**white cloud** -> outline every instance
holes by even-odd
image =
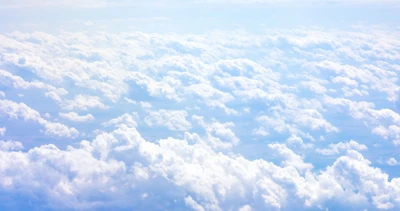
[[[180,101],[181,99],[176,92],[176,89],[167,83],[163,81],[156,81],[150,77],[142,73],[136,72],[129,72],[127,78],[128,81],[135,81],[138,85],[143,86],[145,86],[149,95],[155,97],[164,97],[171,100]]]
[[[0,113],[8,116],[13,119],[23,118],[26,121],[31,120],[36,122],[45,127],[45,134],[52,136],[61,137],[69,137],[74,138],[79,135],[78,130],[72,127],[70,128],[63,124],[55,122],[50,122],[42,118],[40,114],[35,110],[34,110],[23,103],[18,103],[8,100],[0,100]]]
[[[318,83],[314,81],[305,81],[300,83],[301,85],[307,88],[311,91],[317,94],[322,94],[328,91],[327,90],[325,87]]]
[[[102,109],[106,109],[110,108],[103,103],[102,103],[99,97],[95,96],[81,95],[76,95],[74,99],[72,100],[67,100],[64,104],[63,109],[70,110],[81,110],[86,111],[92,109],[97,109],[95,108]]]
[[[6,131],[6,127],[0,127],[0,136],[4,136],[7,130]]]
[[[124,100],[129,103],[132,104],[136,105],[134,104],[136,104],[136,101],[133,100],[126,97],[124,97]]]
[[[304,163],[303,158],[295,153],[284,145],[285,144],[269,144],[268,147],[272,149],[276,153],[280,156],[281,156],[283,160],[282,163],[283,166],[290,166],[296,168],[299,172],[304,173],[312,169],[313,165],[309,163]]]
[[[49,113],[45,113],[44,116],[49,119],[50,117],[51,119],[51,115]]]
[[[21,89],[23,90],[36,88],[37,89],[43,89],[48,91],[48,93],[53,93],[54,95],[61,96],[68,94],[67,90],[63,88],[57,88],[54,86],[38,81],[31,81],[33,82],[26,81],[21,77],[20,76],[16,76],[5,70],[0,70],[0,84],[10,86],[16,89]],[[21,97],[24,95],[20,93]],[[5,95],[3,92],[4,96],[2,97],[5,97]]]
[[[194,210],[197,211],[205,211],[203,207],[200,205],[194,200],[193,200],[191,196],[189,196],[185,198],[185,203]]]
[[[387,164],[391,166],[398,165],[400,164],[396,159],[392,157],[393,158],[388,159],[386,162]]]
[[[185,131],[189,130],[192,126],[191,127],[191,123],[186,120],[187,115],[187,111],[175,110],[169,110],[161,109],[157,111],[152,111],[148,112],[148,114],[144,119],[144,121],[148,126],[153,127],[158,127],[162,126],[166,127],[170,130],[177,131]]]
[[[339,154],[340,152],[344,152],[348,150],[352,150],[363,151],[368,149],[364,144],[360,144],[352,140],[349,142],[340,142],[336,144],[329,144],[329,147],[326,149],[316,149],[317,152],[324,155],[330,155]]]
[[[6,194],[29,192],[42,197],[41,202],[56,209],[92,209],[108,207],[125,208],[137,207],[156,210],[165,205],[168,210],[173,203],[199,210],[257,210],[328,209],[333,202],[344,209],[350,207],[379,209],[399,207],[400,180],[374,166],[361,153],[368,149],[361,140],[379,141],[380,137],[372,136],[365,127],[370,128],[371,132],[393,141],[379,142],[384,150],[369,149],[368,154],[381,154],[399,143],[400,118],[395,106],[398,89],[397,80],[398,68],[391,64],[399,59],[398,33],[391,30],[346,31],[298,28],[284,30],[272,29],[258,35],[240,31],[199,34],[167,34],[86,32],[82,33],[61,32],[55,36],[41,32],[25,33],[14,32],[0,36],[0,64],[26,70],[23,74],[17,71],[0,71],[1,84],[10,99],[17,93],[24,92],[23,104],[7,100],[0,101],[0,113],[14,119],[31,120],[44,127],[44,133],[61,137],[95,135],[95,139],[60,147],[51,144],[31,147],[21,152],[22,144],[34,138],[35,134],[19,138],[21,142],[0,142],[0,186]],[[80,126],[81,133],[60,123],[50,121],[50,114],[44,120],[38,111],[81,121],[94,119],[92,115],[80,116],[75,112],[101,109],[90,127]],[[143,139],[158,129],[148,127],[163,127],[174,132],[174,137],[149,141]],[[333,138],[342,136],[361,141],[341,142],[324,146]],[[256,140],[250,138],[251,134],[265,136]],[[261,156],[253,158],[253,148]],[[56,102],[45,99],[41,102],[43,94]],[[333,157],[339,157],[331,163],[325,163]],[[152,104],[138,100],[147,98]],[[340,111],[349,114],[344,119]]]
[[[232,109],[227,107],[224,103],[234,100],[234,98],[231,94],[223,92],[219,90],[208,84],[195,84],[188,87],[187,86],[186,92],[196,98],[200,98],[200,100],[204,102],[207,106],[212,107],[214,107],[222,109],[225,113],[229,115],[233,115],[238,114],[238,112]]]
[[[88,114],[81,116],[78,114],[74,112],[70,112],[68,113],[59,113],[59,116],[63,118],[67,119],[71,121],[80,122],[89,122],[94,120],[94,118],[92,114]]]
[[[216,149],[228,149],[239,144],[240,140],[233,131],[232,128],[235,127],[235,124],[231,122],[222,123],[214,121],[215,122],[208,122],[204,121],[204,117],[200,116],[192,115],[192,119],[197,122],[197,124],[204,128],[206,132],[206,136],[205,140],[207,144]]]
[[[247,205],[245,205],[238,210],[239,211],[251,211],[254,210],[250,207],[252,206]]]
[[[151,103],[147,102],[140,101],[140,103],[141,107],[145,109],[149,109],[153,107],[152,106]]]
[[[166,194],[166,185],[169,191],[177,191],[177,196],[182,197],[187,205],[195,209],[214,210],[224,210],[228,207],[245,210],[251,208],[239,202],[257,203],[257,207],[268,209],[284,208],[289,201],[298,200],[304,207],[315,206],[337,198],[346,204],[358,205],[368,203],[368,198],[376,208],[389,208],[400,205],[396,198],[400,191],[400,180],[396,178],[388,181],[388,175],[376,168],[370,167],[370,161],[366,160],[359,152],[348,150],[346,155],[340,157],[330,166],[318,173],[311,173],[312,164],[304,162],[302,158],[282,144],[272,144],[268,146],[282,157],[281,167],[264,160],[248,160],[238,155],[228,155],[212,150],[206,145],[194,142],[189,133],[184,140],[170,138],[159,140],[158,144],[145,141],[134,128],[121,125],[112,132],[99,134],[92,142],[82,141],[77,148],[71,146],[64,150],[59,149],[53,145],[45,145],[22,152],[8,151],[21,148],[21,143],[6,144],[7,147],[1,147],[0,155],[4,164],[0,170],[1,180],[0,185],[7,191],[28,189],[38,194],[43,194],[45,202],[50,206],[65,207],[76,209],[87,209],[117,202],[116,208],[130,205],[136,190],[156,191],[160,194]],[[171,200],[167,194],[160,200]],[[17,176],[29,172],[25,177]],[[104,199],[99,205],[99,197]],[[140,198],[142,193],[135,194]],[[189,192],[193,196],[186,196]]]
[[[337,76],[331,80],[333,81],[331,82],[338,83],[342,83],[348,86],[356,86],[354,87],[358,86],[358,82],[352,79],[345,77],[341,76]]]
[[[371,132],[375,134],[379,135],[385,138],[391,137],[395,139],[400,136],[400,115],[392,110],[387,108],[379,109],[374,109],[375,105],[372,103],[364,101],[357,102],[342,98],[337,98],[325,97],[324,102],[330,106],[334,105],[335,106],[348,108],[349,115],[356,119],[362,119],[366,122],[368,126],[373,128]],[[389,126],[383,126],[387,124]]]
[[[17,119],[21,116],[25,121],[28,120],[32,120],[36,121],[36,120],[40,119],[40,114],[36,111],[27,106],[26,104],[22,103],[18,103],[8,100],[0,100],[0,111],[4,114],[8,116],[13,119]]]
[[[252,135],[263,136],[268,136],[269,134],[264,127],[260,127],[252,130]]]
[[[0,140],[0,150],[3,151],[14,151],[23,149],[23,145],[19,142],[13,141],[4,141]]]
[[[292,134],[287,140],[287,143],[293,145],[298,145],[302,148],[312,148],[313,146],[313,144],[311,143],[304,143],[303,139],[300,137]]]
[[[327,132],[337,132],[340,130],[324,119],[321,113],[315,109],[305,109],[294,113],[295,117],[293,121],[298,124],[301,125],[307,126],[314,130],[322,128]]]
[[[126,113],[116,118],[114,118],[108,121],[103,123],[102,125],[105,126],[114,126],[118,127],[122,125],[126,125],[130,127],[135,127],[139,124],[137,122],[139,118],[137,114],[138,113],[134,113],[130,114]]]

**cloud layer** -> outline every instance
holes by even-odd
[[[0,35],[0,86],[2,90],[0,104],[1,125],[0,130],[0,184],[2,209],[71,209],[200,210],[298,210],[352,207],[357,210],[396,209],[400,207],[400,176],[390,167],[395,167],[400,159],[395,151],[400,144],[399,88],[398,81],[400,53],[399,32],[393,29],[359,26],[350,30],[298,28],[289,30],[269,29],[259,34],[242,31],[215,31],[204,34],[151,34],[147,33],[63,32],[56,34],[41,32],[27,33],[15,32]],[[32,145],[31,139],[38,139]]]

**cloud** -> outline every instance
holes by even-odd
[[[23,149],[23,147],[22,143],[14,141],[1,141],[0,139],[0,150],[5,151],[14,151]]]
[[[161,109],[157,111],[150,111],[146,117],[145,116],[144,121],[148,126],[153,127],[158,127],[162,126],[166,127],[170,130],[177,131],[186,131],[190,129],[191,127],[191,123],[186,120],[187,112],[183,111],[175,110],[167,110]]]
[[[74,138],[78,136],[79,134],[78,130],[72,127],[70,128],[63,124],[55,122],[51,122],[43,119],[39,113],[23,103],[18,103],[8,100],[0,100],[0,113],[7,116],[12,119],[16,119],[23,118],[24,121],[30,120],[34,121],[41,125],[45,128],[45,134],[48,135],[58,137],[69,137]]]
[[[310,143],[304,143],[303,139],[300,137],[296,135],[292,135],[286,140],[288,144],[293,145],[298,145],[302,148],[313,148],[314,146],[314,144]]]
[[[137,113],[128,114],[126,113],[116,118],[114,118],[108,121],[103,123],[102,125],[107,127],[108,126],[114,126],[118,127],[122,125],[126,125],[130,127],[135,127],[138,125],[137,121],[139,117],[138,117]]]
[[[0,130],[0,136],[4,136],[6,132],[6,128],[5,127],[1,127]]]
[[[313,165],[306,162],[283,144],[272,144],[268,146],[283,158],[281,165],[276,165],[264,160],[250,160],[238,155],[218,153],[192,138],[193,134],[187,134],[182,140],[170,138],[154,143],[144,140],[134,127],[121,125],[111,132],[99,134],[92,142],[82,141],[79,146],[62,150],[53,145],[43,145],[25,152],[15,151],[22,147],[21,143],[1,142],[0,155],[4,164],[0,170],[1,180],[0,184],[4,191],[10,194],[17,190],[29,190],[44,196],[44,203],[51,207],[79,209],[90,209],[101,206],[125,207],[131,205],[131,196],[136,195],[140,198],[143,190],[162,195],[161,200],[169,200],[168,192],[175,191],[184,200],[184,204],[195,209],[214,210],[223,210],[230,207],[249,209],[248,203],[267,209],[277,209],[286,207],[289,200],[299,200],[304,208],[321,204],[336,199],[347,205],[371,202],[376,208],[390,208],[398,204],[395,197],[400,193],[398,178],[388,180],[388,175],[370,166],[370,161],[366,160],[360,153],[350,149],[330,166],[318,173],[311,173]],[[149,195],[145,198],[150,200],[153,196]],[[138,200],[135,204],[146,202]],[[156,202],[151,206],[157,206]]]
[[[264,136],[268,136],[269,133],[268,133],[264,127],[258,127],[260,128],[253,129],[252,134],[253,135]]]
[[[283,160],[282,162],[282,166],[291,166],[297,169],[297,171],[301,172],[303,173],[312,169],[313,165],[309,163],[304,163],[303,158],[295,153],[284,145],[285,144],[269,144],[268,147],[270,148],[280,156],[281,156]]]
[[[134,104],[134,106],[137,102],[133,100],[126,97],[124,97],[124,100],[129,103],[132,104]]]
[[[71,121],[80,122],[89,122],[94,120],[94,118],[92,114],[88,114],[81,116],[78,114],[74,112],[70,112],[68,113],[59,113],[59,116],[63,118],[67,119]]]
[[[95,96],[81,95],[76,95],[74,99],[72,100],[68,100],[64,103],[63,108],[63,109],[68,110],[79,110],[86,111],[90,109],[97,109],[95,108],[102,109],[108,109],[109,107],[102,103],[99,97]]]
[[[234,122],[229,122],[223,123],[215,121],[211,122],[208,122],[204,121],[204,117],[200,116],[193,115],[192,118],[199,125],[206,131],[206,137],[207,137],[204,141],[210,146],[216,149],[228,149],[233,147],[234,146],[239,144],[240,140],[232,130],[235,126]]]
[[[349,142],[344,142],[346,143],[340,142],[336,144],[329,144],[329,148],[325,149],[317,149],[316,151],[324,155],[330,155],[339,154],[341,150],[342,151],[353,150],[362,151],[367,150],[367,148],[364,144],[360,144],[352,140]]]
[[[133,81],[140,86],[145,86],[149,95],[155,97],[159,97],[161,96],[171,100],[179,101],[181,99],[180,98],[176,92],[175,88],[168,84],[163,81],[156,81],[144,74],[137,72],[131,72],[127,77],[128,82],[129,81]]]
[[[386,163],[391,166],[399,165],[400,164],[395,158],[391,158],[387,160]]]
[[[337,83],[342,83],[349,86],[358,86],[358,85],[357,81],[351,79],[346,77],[340,76],[338,76],[334,78],[333,77],[332,82]]]
[[[152,106],[149,102],[145,102],[141,101],[140,102],[141,107],[145,109],[149,109],[153,107]]]
[[[150,210],[166,209],[229,210],[285,210],[330,209],[333,204],[341,209],[395,209],[399,206],[400,182],[391,169],[375,167],[375,157],[380,157],[391,164],[397,163],[397,158],[383,157],[399,143],[400,118],[396,107],[398,91],[397,78],[399,68],[394,64],[398,59],[399,42],[396,30],[370,28],[366,29],[332,30],[304,28],[290,29],[269,29],[259,35],[241,31],[218,31],[202,34],[152,34],[140,32],[113,33],[99,32],[70,33],[63,31],[55,36],[41,32],[29,33],[12,32],[0,36],[0,63],[4,71],[0,71],[0,85],[6,99],[0,100],[0,114],[20,124],[28,120],[44,128],[46,143],[32,141],[39,131],[26,130],[27,135],[8,136],[14,128],[10,121],[4,121],[7,132],[3,137],[20,141],[0,141],[0,189],[11,201],[4,210],[13,209],[13,201],[19,201],[29,208],[48,209],[127,209]],[[88,139],[60,143],[54,137],[70,138],[80,136]],[[89,125],[73,123],[77,129],[65,125],[67,120],[92,121]],[[57,115],[63,118],[54,122]],[[16,97],[20,92],[25,98]]]
[[[322,94],[328,91],[327,90],[324,86],[323,86],[314,81],[303,81],[305,82],[301,82],[301,85],[313,92],[317,94]]]
[[[342,98],[338,99],[333,98],[329,97],[325,97],[325,102],[329,105],[334,105],[342,107],[346,107],[349,111],[349,115],[350,115],[354,118],[359,119],[363,119],[367,121],[369,126],[373,128],[371,132],[375,134],[380,135],[385,138],[391,137],[393,138],[397,138],[399,134],[400,115],[392,110],[387,108],[379,109],[374,109],[375,106],[374,103],[363,101],[357,102]],[[381,124],[390,125],[385,127]]]
[[[204,208],[200,205],[194,200],[193,199],[191,196],[189,196],[185,198],[185,203],[194,210],[197,211],[204,211]]]
[[[251,211],[254,210],[250,207],[252,206],[247,205],[245,205],[238,210],[240,211]]]
[[[187,93],[192,95],[193,97],[198,98],[203,101],[206,105],[210,107],[214,107],[222,109],[226,114],[230,115],[234,114],[238,114],[238,112],[234,110],[227,107],[224,103],[225,103],[235,99],[234,98],[231,94],[227,93],[225,93],[207,84],[196,84],[188,86],[186,91]]]
[[[46,95],[53,95],[59,97],[68,94],[67,90],[63,88],[57,88],[54,86],[38,81],[32,81],[30,82],[25,80],[21,77],[20,76],[16,76],[5,70],[0,70],[0,84],[7,86],[10,86],[16,89],[20,89],[24,90],[37,88],[35,89],[42,89],[47,90]],[[2,92],[3,97],[6,97],[5,96],[4,92]]]

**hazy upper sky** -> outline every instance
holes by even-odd
[[[357,0],[305,1],[283,0],[208,0],[200,1],[66,0],[0,0],[0,210],[194,210],[198,211],[319,210],[400,210],[400,85],[398,79],[400,72],[400,1]]]

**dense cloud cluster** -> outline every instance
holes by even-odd
[[[7,209],[23,208],[54,209],[104,209],[108,208],[150,210],[280,210],[323,209],[331,207],[362,209],[395,209],[400,207],[400,177],[380,168],[400,165],[400,159],[394,151],[400,144],[400,128],[398,75],[400,71],[400,32],[392,29],[356,27],[353,31],[296,28],[292,30],[270,29],[259,35],[241,31],[216,31],[205,34],[167,34],[86,32],[50,34],[42,32],[27,33],[15,32],[0,35],[0,113],[1,117],[0,134],[0,200],[5,202],[0,207]],[[25,137],[40,137],[32,145]],[[42,144],[40,138],[51,141]]]

